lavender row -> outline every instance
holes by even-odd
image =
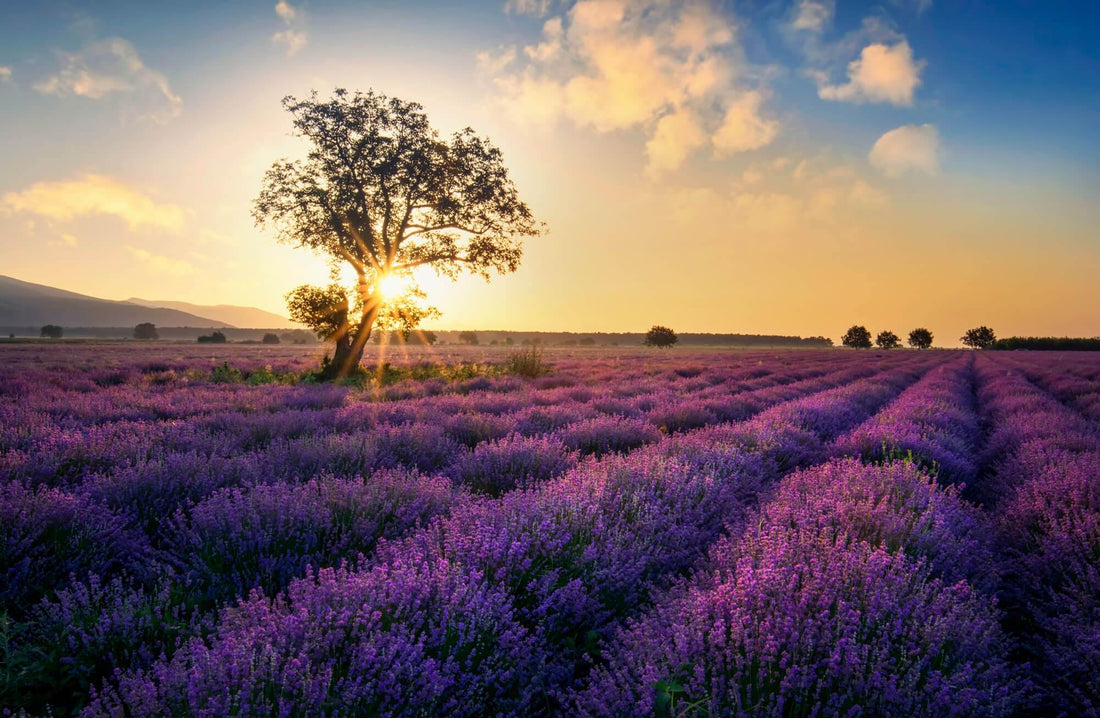
[[[125,704],[138,713],[266,714],[278,706],[293,713],[361,712],[391,714],[513,714],[549,711],[587,663],[600,637],[644,603],[649,592],[694,563],[728,523],[736,524],[759,489],[783,472],[776,460],[791,435],[805,454],[805,440],[813,437],[824,452],[825,440],[858,422],[917,378],[920,372],[897,370],[773,409],[730,434],[745,440],[721,442],[709,429],[670,439],[630,455],[582,465],[533,491],[514,491],[498,499],[483,499],[460,506],[408,539],[380,545],[375,562],[357,569],[325,569],[292,584],[285,595],[273,601],[258,595],[227,612],[210,640],[194,640],[149,671],[125,674],[114,689],[96,697],[92,714],[104,714]],[[780,418],[801,420],[792,434],[784,431]],[[838,417],[828,417],[828,406],[836,407]]]
[[[1018,703],[1024,686],[1007,658],[1010,644],[1001,631],[993,599],[974,591],[967,581],[975,569],[972,553],[981,551],[979,514],[950,488],[944,489],[909,461],[867,466],[848,458],[787,476],[774,498],[763,507],[740,536],[719,542],[710,553],[710,567],[676,590],[643,618],[622,628],[602,652],[606,662],[573,697],[576,713],[585,716],[702,715],[757,716],[864,715],[962,716],[1009,715]]]
[[[1004,576],[1004,603],[1013,629],[1021,639],[1023,657],[1032,664],[1039,689],[1033,709],[1049,715],[1100,716],[1100,614],[1097,610],[1100,593],[1100,439],[1093,425],[1029,382],[1019,370],[983,357],[977,368],[985,382],[981,392],[994,426],[990,442],[995,468],[988,477],[987,497],[994,503],[1000,568]]]
[[[936,368],[899,396],[897,400],[856,429],[837,440],[835,447],[837,456],[856,456],[868,461],[882,461],[894,458],[908,458],[921,464],[934,473],[941,482],[970,484],[982,468],[976,449],[982,443],[982,428],[975,401],[975,380],[972,355]]]

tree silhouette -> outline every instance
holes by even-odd
[[[894,349],[900,346],[900,338],[891,331],[885,330],[878,334],[875,340],[875,343],[879,348],[887,350]]]
[[[960,339],[964,345],[976,349],[983,349],[988,348],[996,342],[996,337],[993,330],[985,326],[980,326],[967,331]]]
[[[328,259],[335,278],[344,266],[354,271],[357,283],[350,293],[337,283],[325,288],[302,286],[287,295],[291,316],[337,344],[328,373],[337,377],[357,367],[372,329],[391,301],[382,292],[382,280],[394,276],[409,278],[413,269],[424,266],[453,279],[464,270],[489,279],[491,273],[513,272],[520,263],[522,248],[519,238],[540,234],[540,228],[509,177],[500,150],[468,128],[441,140],[420,105],[369,91],[365,94],[338,89],[328,101],[312,93],[308,99],[284,98],[283,105],[291,113],[297,134],[312,143],[306,160],[276,162],[265,174],[262,189],[254,204],[253,216],[259,226],[273,225],[280,241],[313,250]]]
[[[58,325],[47,324],[41,327],[40,337],[45,338],[55,339],[63,337],[63,328]]]
[[[908,343],[911,347],[919,349],[927,349],[931,347],[933,342],[933,335],[931,331],[925,328],[916,328],[909,333],[908,338]]]
[[[847,347],[856,348],[871,348],[872,344],[870,332],[864,326],[858,325],[854,325],[848,329],[842,338],[842,344]]]
[[[144,340],[156,340],[159,336],[155,324],[147,322],[138,324],[134,327],[133,336],[135,339]]]
[[[647,346],[653,346],[663,348],[667,348],[672,346],[677,343],[678,337],[672,329],[659,325],[654,325],[647,333],[643,342]]]

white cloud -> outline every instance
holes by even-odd
[[[508,52],[479,56],[479,64],[493,75],[505,110],[515,121],[548,124],[563,120],[601,132],[641,129],[645,134],[650,175],[678,168],[690,153],[712,141],[722,151],[736,151],[769,143],[778,131],[778,122],[761,118],[761,93],[742,87],[741,79],[747,72],[735,37],[735,22],[702,3],[685,0],[581,0],[566,11],[545,21],[540,42],[526,47],[515,59]],[[509,9],[549,10],[551,6],[541,3],[509,3]],[[688,133],[676,138],[675,131]]]
[[[690,154],[705,144],[707,140],[707,134],[693,113],[688,110],[681,110],[662,117],[658,122],[652,135],[646,144],[646,152],[649,159],[647,172],[654,177],[679,167]]]
[[[831,0],[801,0],[794,8],[794,16],[791,22],[792,29],[817,33],[822,32],[835,15],[835,2]]]
[[[306,19],[304,10],[293,6],[285,0],[280,0],[275,6],[276,13],[287,28],[272,35],[272,42],[285,47],[287,56],[293,56],[306,46],[308,42],[308,36],[303,27]]]
[[[545,16],[549,10],[553,0],[508,0],[505,4],[505,10],[511,13],[527,15],[531,15],[539,17]]]
[[[12,75],[12,71],[10,67],[4,66],[0,66],[0,84],[10,81]]]
[[[879,43],[864,46],[859,58],[851,62],[847,67],[848,82],[840,85],[828,85],[823,74],[814,73],[819,82],[819,97],[829,100],[858,102],[882,102],[902,106],[912,106],[915,89],[921,84],[920,74],[925,65],[925,61],[914,61],[912,50],[907,41],[903,40],[892,46]]]
[[[149,270],[156,273],[179,276],[189,275],[195,272],[195,266],[184,260],[151,253],[145,249],[128,246],[125,248]]]
[[[876,141],[869,155],[870,163],[890,177],[898,177],[907,172],[919,172],[931,175],[937,174],[939,169],[939,143],[937,129],[931,124],[918,125],[906,125],[887,132]]]
[[[779,126],[778,121],[764,119],[759,112],[763,99],[759,91],[750,91],[745,93],[727,108],[724,120],[713,137],[714,148],[720,153],[727,154],[757,149],[770,143],[778,133]]]
[[[60,71],[43,79],[34,85],[34,89],[42,93],[61,97],[75,94],[95,101],[116,93],[128,95],[135,103],[134,111],[139,118],[163,123],[178,116],[182,108],[182,99],[173,92],[166,77],[161,73],[147,67],[133,45],[124,39],[116,37],[93,42],[77,53],[59,53],[62,63]]]
[[[0,209],[7,213],[29,213],[56,220],[67,220],[86,215],[107,215],[121,218],[132,231],[142,227],[174,232],[182,231],[186,221],[186,214],[182,208],[171,204],[158,204],[150,197],[110,177],[90,174],[75,180],[36,183],[21,192],[9,192],[0,197]]]

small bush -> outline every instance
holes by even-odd
[[[549,373],[549,368],[543,361],[542,351],[536,347],[531,347],[510,354],[505,365],[507,372],[530,378],[537,378]]]

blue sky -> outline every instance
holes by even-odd
[[[443,133],[469,124],[501,146],[520,190],[551,232],[530,244],[521,272],[492,282],[423,280],[444,313],[440,327],[629,330],[661,322],[690,331],[758,331],[838,335],[853,321],[901,331],[909,324],[937,324],[948,337],[975,323],[993,324],[1002,333],[1100,333],[1100,320],[1086,307],[1100,305],[1096,194],[1100,179],[1100,11],[1090,3],[795,0],[720,3],[667,0],[517,0],[475,3],[285,1],[277,3],[8,2],[0,11],[0,273],[118,299],[126,296],[251,304],[279,312],[286,291],[326,276],[323,261],[275,242],[252,226],[249,210],[264,168],[279,157],[301,154],[279,98],[342,86],[419,100]]]

